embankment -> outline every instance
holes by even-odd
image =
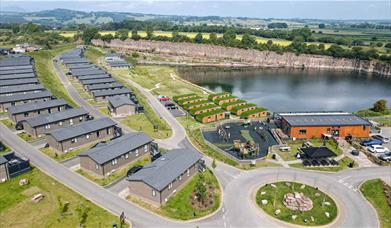
[[[160,59],[145,62],[154,63],[163,63],[183,65],[187,64],[190,65],[227,66],[243,66],[266,67],[280,67],[301,68],[324,69],[355,71],[361,71],[371,73],[375,73],[379,75],[391,78],[391,64],[387,64],[376,61],[371,61],[341,58],[336,58],[328,56],[301,54],[300,56],[293,53],[285,53],[281,54],[273,52],[267,51],[250,50],[203,44],[179,43],[156,41],[141,40],[137,41],[129,39],[125,41],[117,40],[113,40],[109,43],[101,40],[93,40],[92,43],[97,46],[104,46],[127,52],[140,52],[157,55],[161,57]]]

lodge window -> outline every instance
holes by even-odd
[[[156,195],[156,194],[155,190],[152,190],[152,196],[155,197]]]
[[[80,117],[79,120],[82,121],[83,121],[83,117]]]
[[[49,107],[48,112],[49,113],[51,113],[51,109]]]
[[[70,121],[70,125],[73,125],[73,119],[68,120]]]
[[[191,175],[190,174],[190,170],[188,168],[187,170],[187,176]]]
[[[147,152],[148,150],[148,145],[145,145],[144,148],[144,152]]]
[[[100,137],[100,133],[101,132],[97,131],[96,134],[98,138]]]
[[[97,163],[95,166],[96,170],[99,170],[99,165]]]
[[[179,177],[179,181],[182,180],[182,173]]]
[[[363,130],[366,130],[366,125],[363,125]]]
[[[50,124],[46,124],[48,125],[45,125],[45,129],[50,129]]]
[[[63,122],[61,120],[59,123],[59,126],[62,126]]]
[[[138,156],[139,154],[139,150],[137,148],[135,151],[135,155]]]
[[[90,134],[86,134],[86,139],[89,139],[90,138]]]
[[[125,155],[125,159],[128,159],[129,158],[129,154],[127,152]]]
[[[111,160],[113,161],[111,162],[113,166],[117,164],[118,162],[118,160],[117,159],[113,159],[115,160]]]
[[[26,117],[30,114],[26,112],[27,113],[24,113],[25,118]]]
[[[308,131],[304,129],[300,129],[299,132],[300,135],[305,135],[307,132]]]
[[[71,143],[76,143],[77,142],[77,138],[73,138],[71,141]]]
[[[170,183],[168,187],[169,190],[172,189],[172,183]]]
[[[107,129],[107,134],[110,134],[111,130],[111,128],[107,128],[106,131]]]
[[[331,128],[327,128],[327,133],[330,133],[331,132]]]

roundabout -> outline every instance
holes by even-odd
[[[276,219],[293,224],[309,226],[315,226],[326,225],[334,221],[338,214],[338,209],[334,200],[325,193],[314,187],[296,182],[283,181],[264,185],[257,190],[256,195],[256,204],[266,213]]]

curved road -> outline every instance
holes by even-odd
[[[223,163],[217,162],[217,167],[214,171],[223,189],[223,197],[222,208],[213,216],[193,222],[182,222],[169,220],[153,214],[128,202],[112,192],[98,185],[71,171],[63,165],[53,160],[16,136],[11,130],[0,124],[0,138],[17,152],[30,159],[33,164],[37,166],[44,172],[97,204],[118,215],[123,212],[135,227],[267,227],[286,227],[287,225],[272,219],[258,208],[253,201],[255,192],[258,186],[279,180],[288,180],[301,182],[318,187],[332,196],[336,201],[340,210],[340,217],[329,227],[379,227],[375,211],[371,206],[360,194],[357,188],[363,181],[376,178],[391,179],[391,167],[363,168],[348,170],[337,173],[325,173],[287,168],[263,168],[250,171],[243,171],[229,166]],[[186,139],[184,129],[156,99],[148,92],[135,83],[130,81],[135,86],[142,91],[156,112],[172,126],[174,135],[167,140],[162,140],[160,144],[168,144],[174,147],[186,147],[196,150]],[[100,115],[91,109],[90,105],[76,99],[73,95],[72,86],[63,81],[73,98],[85,108],[95,114]],[[210,159],[205,157],[209,164]],[[61,72],[58,77],[61,79]]]

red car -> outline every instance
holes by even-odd
[[[168,97],[164,96],[160,96],[158,97],[159,101],[168,101],[171,99]]]

